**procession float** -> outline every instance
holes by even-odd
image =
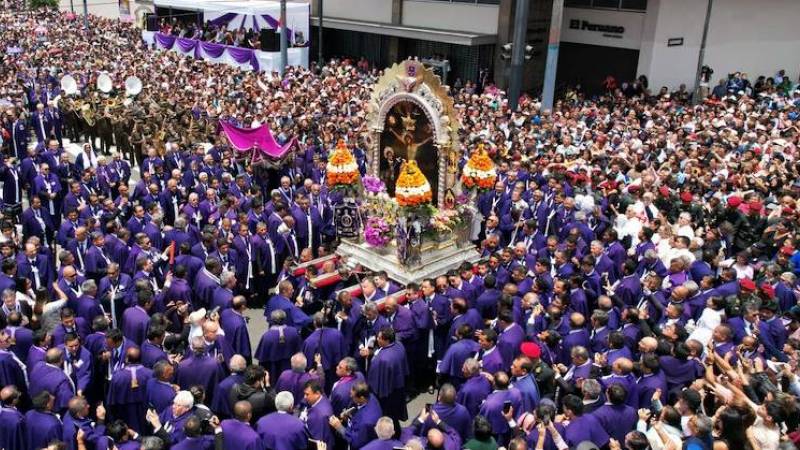
[[[329,161],[327,171],[336,181],[329,180],[329,189],[345,193],[337,215],[337,230],[341,238],[337,253],[346,259],[350,266],[359,266],[374,271],[385,271],[390,278],[404,284],[443,274],[467,261],[474,262],[480,258],[472,242],[476,234],[477,212],[472,205],[475,194],[486,186],[494,186],[494,165],[486,155],[470,157],[463,170],[459,170],[458,163],[461,150],[458,139],[457,121],[452,100],[438,76],[418,62],[409,60],[392,66],[375,84],[368,107],[367,174],[360,178],[353,156],[344,144],[340,142]]]

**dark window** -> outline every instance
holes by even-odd
[[[619,8],[620,2],[620,0],[593,0],[593,6],[597,8],[612,8],[616,9]]]
[[[647,0],[621,0],[621,9],[639,10],[643,11],[647,9]]]
[[[591,0],[567,0],[565,4],[565,6],[570,7],[590,7],[591,5]]]

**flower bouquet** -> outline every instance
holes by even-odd
[[[386,184],[377,177],[367,175],[362,178],[362,183],[366,192],[369,194],[377,195],[386,192]]]
[[[383,218],[374,216],[368,218],[366,224],[364,232],[365,241],[370,245],[374,247],[384,247],[392,240],[392,230],[388,223]]]
[[[400,174],[397,180],[395,196],[399,206],[413,208],[429,204],[432,200],[432,192],[431,187],[428,181],[417,165],[416,161],[412,160],[404,163],[400,170]]]
[[[331,190],[342,189],[352,189],[359,180],[359,172],[357,163],[353,155],[347,147],[343,140],[339,140],[336,148],[329,159],[327,166],[327,173],[326,178],[328,186]]]
[[[469,189],[476,188],[479,190],[484,190],[493,189],[497,176],[494,164],[483,147],[483,144],[479,144],[478,148],[475,150],[467,162],[462,171],[461,181],[464,186]]]

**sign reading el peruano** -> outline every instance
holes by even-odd
[[[624,34],[625,30],[624,26],[604,24],[595,23],[585,20],[575,19],[571,19],[569,25],[570,29],[607,33],[616,34]]]

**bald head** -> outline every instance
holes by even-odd
[[[431,428],[427,434],[428,443],[431,448],[444,448],[444,435],[439,429],[435,428]]]
[[[236,419],[245,422],[249,422],[251,418],[252,414],[252,404],[248,401],[243,400],[235,403],[233,410],[233,414]]]
[[[46,352],[45,359],[46,363],[53,365],[57,365],[60,366],[63,361],[63,351],[59,348],[51,348]]]

